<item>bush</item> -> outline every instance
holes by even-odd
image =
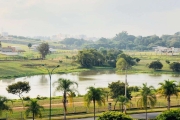
[[[163,65],[160,61],[156,60],[158,61],[153,61],[149,64],[149,68],[151,68],[155,70],[160,69],[162,69]]]
[[[179,72],[180,70],[180,63],[178,62],[174,62],[170,64],[170,69],[171,69],[175,72]]]
[[[176,109],[178,110],[171,110],[167,111],[169,110],[165,111],[156,117],[157,120],[180,120],[180,109]]]
[[[23,100],[27,101],[31,99],[30,98],[28,95],[27,97],[23,97]]]
[[[108,112],[104,112],[102,116],[101,114],[98,119],[99,120],[133,120],[131,117],[123,113],[116,111],[106,111]]]

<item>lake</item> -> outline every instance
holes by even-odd
[[[125,75],[115,73],[115,71],[109,70],[103,70],[99,71],[95,70],[97,71],[86,71],[77,73],[59,74],[53,74],[52,77],[52,83],[54,83],[56,81],[60,78],[64,78],[72,80],[77,82],[78,84],[78,90],[81,95],[85,94],[86,92],[87,87],[91,86],[98,87],[108,87],[108,83],[114,82],[119,80],[123,82],[125,81]],[[12,99],[18,98],[18,96],[11,94],[10,94],[6,91],[6,87],[11,84],[20,81],[27,81],[29,82],[31,87],[31,91],[28,93],[26,94],[22,94],[25,96],[29,96],[33,98],[38,96],[37,95],[49,97],[50,92],[49,91],[50,88],[49,77],[48,75],[36,75],[34,76],[27,77],[23,77],[12,79],[1,79],[0,82],[0,95],[2,95]],[[176,80],[174,81],[180,82],[180,77],[166,74],[158,75],[145,74],[139,73],[141,74],[128,74],[127,77],[127,81],[130,87],[131,86],[142,86],[142,83],[147,83],[149,87],[151,85],[155,87],[156,88],[158,87],[158,83],[163,82],[163,81],[168,79],[171,80]],[[55,93],[55,88],[52,84],[52,96],[58,96],[63,94],[61,93]]]

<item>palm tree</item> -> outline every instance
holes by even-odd
[[[37,100],[30,100],[30,104],[27,104],[26,106],[27,108],[25,114],[26,112],[26,116],[29,116],[29,113],[32,113],[33,120],[34,120],[35,117],[40,117],[41,118],[42,117],[41,110],[45,109],[42,107],[44,106],[40,106],[37,102]]]
[[[72,98],[76,97],[76,96],[75,92],[71,92],[67,93],[68,95],[68,99],[69,103],[72,103],[74,109],[74,99]]]
[[[99,106],[101,106],[103,102],[104,105],[105,103],[105,98],[106,96],[104,92],[101,88],[88,87],[88,89],[87,87],[88,91],[85,95],[84,98],[85,103],[86,101],[88,108],[91,102],[92,101],[93,101],[94,109],[94,120],[95,120],[95,103],[96,101]]]
[[[116,100],[116,101],[121,103],[121,108],[123,114],[123,109],[124,103],[125,105],[128,101],[129,103],[129,99],[126,97],[122,95],[121,95],[117,97]]]
[[[60,91],[63,92],[63,100],[64,114],[64,120],[66,120],[66,116],[67,108],[66,104],[67,102],[67,94],[71,92],[77,92],[77,90],[72,86],[75,85],[78,87],[78,84],[76,82],[68,80],[69,79],[65,79],[59,78],[61,79],[57,79],[59,80],[53,83],[54,85],[57,84],[56,89],[56,91]]]
[[[170,97],[173,95],[178,96],[178,90],[179,92],[178,87],[179,86],[175,84],[175,81],[171,80],[172,81],[167,80],[166,79],[164,83],[159,83],[159,85],[161,85],[158,91],[158,92],[164,96],[165,96],[166,99],[167,97],[168,106],[168,110],[170,110],[170,100],[171,102]]]
[[[154,107],[157,101],[156,96],[154,92],[155,90],[153,86],[149,86],[148,88],[147,84],[143,84],[143,86],[140,91],[140,94],[137,96],[140,96],[139,100],[137,102],[138,106],[143,107],[141,108],[145,108],[146,112],[146,120],[147,120],[147,105],[149,104],[150,107]]]
[[[12,101],[3,96],[0,96],[0,117],[2,115],[2,111],[4,111],[4,110],[12,112],[12,108],[11,110],[10,106],[6,105],[5,102]]]

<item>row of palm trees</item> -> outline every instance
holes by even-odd
[[[153,86],[147,86],[147,84],[143,84],[143,85],[140,92],[137,96],[139,96],[139,98],[137,102],[138,105],[146,110],[146,120],[147,118],[147,109],[148,105],[152,107],[155,106],[155,105],[157,101],[156,97],[156,93],[157,93],[159,93],[167,98],[168,106],[168,110],[170,110],[170,99],[172,95],[174,95],[178,96],[178,91],[179,93],[178,85],[174,82],[176,81],[165,80],[164,83],[159,83],[160,87],[157,91],[157,92],[156,91]],[[71,95],[71,93],[76,92],[78,92],[76,88],[78,87],[78,84],[76,82],[68,80],[69,79],[61,79],[61,78],[57,80],[59,81],[54,82],[54,84],[52,85],[56,86],[56,91],[59,91],[63,93],[63,101],[62,99],[64,110],[64,120],[66,120],[67,106],[67,97]],[[88,87],[87,90],[88,90],[86,94],[84,96],[84,100],[87,106],[89,107],[91,103],[92,102],[93,102],[94,112],[94,120],[95,118],[95,111],[96,103],[100,106],[104,104],[105,105],[106,94],[107,94],[102,88]],[[33,120],[36,117],[41,117],[41,110],[44,108],[38,104],[36,100],[32,100],[31,99],[30,104],[26,105],[26,113],[27,117],[31,112],[33,116]],[[2,110],[8,110],[12,111],[9,106],[8,106],[4,103],[9,100],[8,99],[4,97],[0,97],[0,113],[2,113]],[[121,102],[122,106],[126,104],[128,101],[128,99],[124,96],[119,96],[116,100],[120,102]],[[76,86],[76,87],[74,86],[75,84]]]

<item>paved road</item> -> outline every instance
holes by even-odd
[[[140,113],[142,114],[133,114],[129,115],[133,118],[138,119],[145,119],[146,118],[146,114],[144,113]],[[156,112],[154,113],[148,113],[147,116],[148,119],[153,119],[161,113],[162,112]]]
[[[133,114],[129,115],[133,118],[138,119],[145,119],[146,118],[146,114],[144,113],[140,113],[142,114]],[[156,112],[154,113],[149,113],[147,114],[148,118],[149,119],[153,119],[162,112]],[[82,119],[70,119],[73,120],[93,120],[93,118],[84,118]]]

